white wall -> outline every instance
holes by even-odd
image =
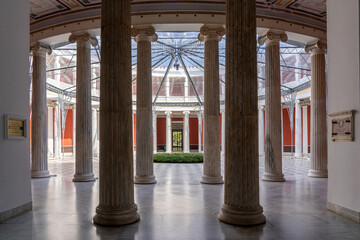
[[[22,117],[29,118],[29,5],[28,0],[18,0],[14,1],[8,0],[0,0],[0,65],[0,214],[12,209],[17,208],[31,202],[30,158],[29,136],[26,140],[6,140],[4,137],[4,114],[14,115]]]
[[[360,106],[359,41],[359,0],[348,0],[344,1],[334,0],[327,0],[328,32],[328,113],[339,112],[349,110],[357,110],[355,117],[355,142],[332,142],[330,138],[330,130],[328,134],[328,168],[329,172],[328,187],[328,202],[360,213]],[[328,120],[328,126],[330,126],[330,120]]]

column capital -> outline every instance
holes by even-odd
[[[307,53],[311,52],[312,56],[314,54],[325,54],[325,49],[327,48],[327,44],[324,42],[319,40],[314,42],[313,42],[306,45],[305,48],[305,52]]]
[[[190,115],[190,111],[185,111],[182,113],[186,116],[189,116]]]
[[[214,40],[221,41],[223,36],[225,35],[226,31],[223,25],[211,24],[205,24],[200,28],[200,32],[198,36],[198,40],[204,42],[205,42],[209,40]]]
[[[155,111],[152,112],[153,116],[157,116],[159,114]]]
[[[169,116],[173,113],[170,111],[165,111],[165,113],[168,117]]]
[[[277,45],[280,41],[285,42],[288,40],[288,36],[287,35],[284,31],[280,30],[277,30],[271,29],[259,36],[258,41],[259,45],[263,45],[265,43],[266,45],[274,43],[277,43]]]
[[[71,33],[70,38],[69,36],[69,41],[70,43],[81,42],[85,43],[89,41],[92,46],[94,47],[98,45],[98,39],[97,41],[96,37],[92,37],[89,32],[84,31],[80,31],[82,32],[75,32]]]
[[[40,43],[41,42],[36,42],[35,44],[31,45],[30,50],[31,51],[33,52],[33,55],[44,56],[46,55],[46,52],[49,56],[52,52],[52,48],[51,50],[50,46],[45,45]]]
[[[199,119],[200,118],[201,118],[203,114],[201,111],[196,113]]]
[[[159,36],[155,33],[155,29],[153,26],[149,25],[134,25],[131,29],[131,36],[134,37],[134,41],[138,43],[139,42],[144,41],[153,42],[157,41],[158,37]]]
[[[56,103],[52,101],[48,101],[50,102],[47,102],[47,107],[56,107]]]
[[[225,112],[225,109],[221,109],[220,112],[222,114],[226,113]]]
[[[263,105],[259,105],[258,108],[258,110],[262,110],[262,112],[265,108],[265,106]]]

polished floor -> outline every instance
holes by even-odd
[[[251,227],[237,227],[220,222],[217,218],[223,199],[224,185],[206,185],[200,184],[202,169],[202,164],[155,164],[155,172],[158,183],[154,185],[135,185],[135,195],[142,221],[131,225],[120,227],[103,227],[92,224],[92,217],[98,202],[98,182],[92,183],[72,183],[74,168],[73,159],[55,160],[49,160],[49,168],[52,174],[58,175],[49,179],[32,180],[33,198],[33,210],[0,224],[0,239],[43,239],[47,240],[138,239],[269,239],[360,239],[360,225],[339,216],[326,210],[327,179],[312,179],[305,176],[309,166],[309,160],[284,158],[283,165],[286,182],[282,183],[260,182],[260,197],[267,223],[263,225]],[[264,160],[260,157],[260,177],[263,170]],[[95,158],[95,172],[98,177],[98,162]]]

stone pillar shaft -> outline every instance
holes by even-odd
[[[328,174],[327,165],[327,137],[326,92],[326,73],[325,50],[326,46],[322,42],[317,42],[313,44],[307,45],[305,49],[307,52],[311,51],[311,127],[311,150],[310,155],[311,165],[308,176],[311,177],[327,178]]]
[[[308,157],[308,114],[307,110],[308,106],[306,105],[302,107],[303,111],[303,126],[302,128],[303,132],[302,136],[303,150],[303,155],[304,157]]]
[[[254,225],[264,223],[265,219],[262,208],[259,202],[259,175],[258,144],[258,116],[257,109],[258,105],[257,82],[256,20],[256,4],[255,0],[226,0],[226,27],[227,31],[226,44],[226,97],[225,106],[226,121],[225,172],[224,201],[219,215],[219,219],[227,223],[238,225]]]
[[[172,151],[172,127],[171,112],[165,112],[166,116],[166,153],[171,153]]]
[[[282,109],[281,104],[281,92],[280,61],[280,40],[285,41],[287,40],[287,36],[284,32],[280,31],[269,30],[259,38],[259,45],[265,44],[265,111],[265,169],[261,180],[270,181],[285,181],[282,171],[282,145],[281,138],[282,129],[281,113]]]
[[[154,111],[152,117],[153,115],[153,152],[156,153],[157,153],[157,113],[155,112]]]
[[[189,135],[189,116],[190,112],[189,111],[185,111],[184,114],[184,120],[183,135],[184,149],[184,153],[190,153]]]
[[[295,107],[295,157],[302,157],[302,127],[301,112],[301,108],[300,101],[297,101]]]
[[[31,154],[31,178],[43,178],[50,177],[48,169],[47,142],[47,118],[46,87],[46,53],[51,53],[51,49],[50,51],[49,48],[42,46],[38,43],[31,48],[33,55],[33,68],[32,91],[32,131]]]
[[[100,166],[99,191],[100,199],[94,219],[95,223],[103,225],[120,225],[129,224],[138,221],[140,217],[138,213],[137,206],[134,201],[134,182],[132,138],[132,106],[131,71],[131,5],[130,0],[102,0],[101,31],[101,38],[102,42],[101,53],[101,60],[100,105]]]
[[[93,155],[94,157],[98,157],[99,152],[98,145],[98,132],[99,134],[98,127],[98,112],[96,108],[93,108],[92,111],[92,139]]]
[[[205,25],[200,28],[199,40],[204,42],[204,111],[204,155],[203,174],[201,182],[207,184],[223,184],[223,179],[221,172],[220,149],[220,111],[219,80],[219,48],[218,43],[222,38],[225,33],[225,29],[220,25]]]
[[[221,142],[222,140],[221,150],[224,155],[225,151],[225,111],[222,111],[221,114]]]
[[[56,158],[60,158],[61,156],[61,110],[59,102],[58,101],[55,107],[54,120],[54,143],[55,145],[54,150],[54,154]]]
[[[73,157],[75,157],[76,153],[76,108],[74,104],[72,109],[73,113],[73,139]]]
[[[91,56],[90,54],[91,48],[90,44],[97,45],[97,40],[91,37],[88,32],[78,32],[73,34],[68,38],[71,43],[77,43],[76,76],[76,147],[75,168],[75,172],[73,180],[75,182],[80,182],[95,181],[93,170],[93,164],[92,123],[91,89]]]
[[[54,126],[53,109],[55,109],[51,106],[48,106],[47,114],[48,130],[48,142],[47,140],[48,148],[48,155],[50,155],[50,157],[54,157],[54,133],[53,135]]]
[[[198,150],[200,154],[202,151],[202,116],[201,112],[197,114],[198,116]]]
[[[264,106],[260,106],[259,109],[259,113],[258,111],[259,117],[259,154],[263,156],[265,152],[264,149],[264,143],[265,145],[264,138],[264,130],[265,132],[264,125]]]
[[[140,26],[134,26],[132,29],[132,35],[137,43],[137,83],[136,106],[137,117],[136,118],[136,168],[135,183],[140,184],[149,184],[156,183],[153,167],[153,148],[152,111],[152,75],[151,52],[151,41],[155,41],[157,37],[155,30],[152,26],[144,25]]]

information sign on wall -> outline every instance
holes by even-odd
[[[339,112],[338,113],[328,114],[331,119],[331,137],[332,141],[354,141],[354,114],[354,110],[351,111]]]
[[[27,120],[23,118],[13,116],[5,115],[5,137],[8,139],[23,139],[27,138]]]

